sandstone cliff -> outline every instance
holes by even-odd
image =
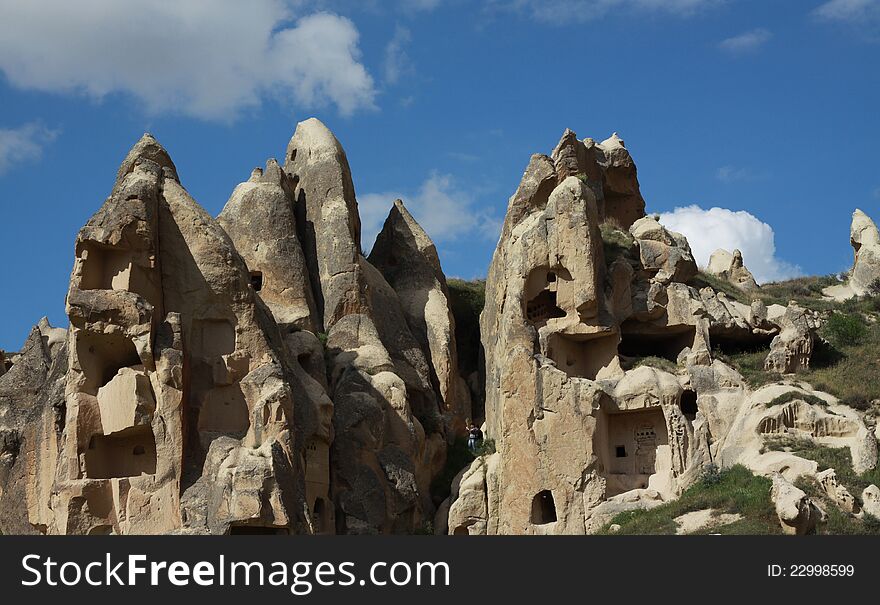
[[[0,353],[0,532],[52,534],[359,534],[427,532],[462,534],[581,534],[608,531],[616,514],[672,503],[715,472],[741,465],[764,478],[777,532],[813,533],[839,511],[848,519],[870,519],[880,513],[880,488],[871,483],[876,463],[880,390],[836,397],[804,380],[819,362],[826,373],[838,345],[851,355],[856,335],[876,324],[878,228],[858,210],[850,233],[856,261],[847,283],[830,285],[821,301],[755,282],[738,252],[716,251],[707,273],[700,273],[686,238],[646,214],[634,160],[617,134],[598,143],[567,130],[550,156],[533,154],[512,197],[488,274],[479,330],[483,348],[455,336],[477,320],[456,308],[434,244],[400,199],[394,202],[368,259],[364,257],[354,181],[343,146],[324,124],[312,118],[297,125],[281,163],[271,158],[235,188],[218,218],[213,218],[188,194],[168,153],[150,134],[141,138],[123,161],[110,195],[77,235],[67,299],[67,329],[39,322],[18,354]],[[827,447],[848,452],[849,468],[822,468],[804,451]],[[465,420],[483,422],[487,442],[473,455],[462,451]],[[683,528],[739,520],[705,509],[676,520]],[[832,298],[851,299],[844,311],[829,306]]]

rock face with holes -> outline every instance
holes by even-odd
[[[708,272],[724,279],[743,291],[751,291],[758,288],[757,282],[752,274],[744,265],[741,251],[736,249],[731,253],[723,249],[718,249],[711,255],[707,269]]]
[[[641,493],[646,501],[675,496],[698,458],[694,425],[699,413],[696,397],[674,374],[647,366],[624,370],[623,341],[633,356],[639,348],[667,349],[674,360],[684,348],[708,351],[699,339],[705,327],[693,312],[700,300],[698,292],[675,280],[693,276],[687,266],[688,246],[664,230],[639,229],[643,205],[624,213],[610,210],[609,200],[622,201],[619,181],[611,188],[600,166],[593,161],[598,146],[579,142],[568,130],[551,158],[533,156],[517,192],[511,198],[502,234],[488,276],[481,326],[487,371],[486,433],[495,443],[497,454],[478,461],[463,475],[449,502],[448,533],[531,534],[586,533],[593,510],[619,493]],[[600,223],[613,217],[651,245],[664,246],[662,254],[645,252],[645,258],[659,259],[646,268],[638,256],[639,238],[635,237],[636,256],[606,261]],[[629,321],[648,328],[634,330]]]
[[[183,189],[170,156],[152,136],[145,135],[125,157],[109,198],[78,234],[67,300],[70,330],[56,330],[42,322],[13,366],[3,357],[0,387],[0,507],[2,532],[67,534],[412,533],[423,528],[436,512],[429,485],[445,464],[447,443],[469,413],[468,391],[460,377],[446,284],[433,243],[400,202],[393,208],[374,258],[381,272],[361,255],[360,223],[351,175],[342,146],[322,123],[311,119],[297,126],[283,167],[271,159],[236,188],[217,221],[207,214]],[[406,271],[394,267],[396,259],[407,259]]]
[[[317,332],[314,298],[297,227],[292,184],[275,159],[270,159],[264,169],[256,168],[249,180],[237,186],[218,218],[218,222],[229,235],[248,266],[253,287],[270,309],[275,320],[282,328],[298,328]]]
[[[575,534],[596,532],[618,512],[649,508],[678,497],[708,466],[743,464],[765,475],[784,469],[793,479],[800,473],[816,475],[816,463],[782,451],[765,451],[769,439],[793,433],[822,444],[849,445],[857,468],[874,468],[876,453],[860,415],[828,395],[809,392],[792,384],[770,386],[755,393],[737,371],[714,357],[712,351],[773,344],[767,365],[782,373],[808,366],[817,317],[795,306],[744,304],[704,285],[685,237],[670,231],[631,203],[623,214],[610,210],[609,200],[621,201],[619,183],[611,191],[605,167],[594,161],[598,148],[567,131],[551,157],[534,154],[512,198],[488,275],[481,330],[486,362],[486,433],[497,452],[477,460],[455,480],[450,498],[441,508],[447,517],[434,525],[451,534]],[[800,531],[813,522],[787,513],[786,520]],[[771,399],[797,389],[784,405],[767,407]],[[745,270],[734,257],[725,269],[743,278]]]
[[[247,266],[223,228],[187,194],[166,151],[146,134],[126,157],[109,198],[79,233],[68,298],[70,364],[66,381],[66,414],[46,531],[60,534],[211,533],[235,533],[239,531],[305,531],[307,526],[301,453],[294,393],[295,376],[286,365],[281,334],[267,307],[255,295]],[[207,486],[205,478],[217,465],[218,471]]]
[[[360,227],[354,188],[346,156],[336,137],[320,122],[314,119],[300,123],[288,146],[285,169],[294,188],[295,209],[320,324],[327,337],[327,386],[334,405],[332,458],[335,462],[330,489],[335,501],[337,530],[347,533],[404,533],[416,531],[433,518],[434,506],[429,494],[431,481],[445,463],[446,435],[441,408],[458,410],[457,390],[460,381],[454,373],[455,349],[443,279],[432,243],[400,205],[394,207],[374,260],[380,263],[389,279],[361,254]],[[414,262],[409,273],[392,270],[394,258]]]

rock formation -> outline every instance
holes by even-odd
[[[551,158],[534,154],[511,201],[488,275],[481,330],[486,360],[486,434],[495,441],[496,453],[480,458],[454,480],[450,500],[440,508],[448,513],[445,526],[449,534],[575,534],[596,532],[621,511],[652,507],[675,498],[710,465],[744,464],[760,473],[817,474],[816,464],[786,452],[766,451],[765,441],[790,432],[807,439],[848,444],[859,469],[877,464],[876,446],[859,414],[826,394],[808,393],[781,406],[767,407],[773,397],[800,387],[787,381],[754,393],[737,371],[713,357],[713,348],[772,345],[767,368],[786,374],[808,366],[818,319],[795,305],[742,304],[707,286],[700,291],[690,284],[698,271],[685,237],[665,229],[656,218],[644,216],[643,205],[628,204],[628,213],[611,212],[608,200],[621,201],[592,159],[597,146],[581,142],[568,130]],[[787,526],[806,532],[818,517],[798,503],[792,515],[787,500],[780,514]],[[726,269],[742,266],[733,260]]]
[[[274,159],[236,188],[217,221],[188,195],[167,152],[148,134],[141,139],[124,160],[109,198],[79,233],[67,300],[70,330],[52,329],[45,321],[35,328],[16,362],[0,381],[0,512],[3,533],[97,534],[190,533],[413,533],[435,515],[428,487],[445,462],[447,431],[461,426],[468,409],[467,391],[457,371],[454,331],[443,274],[432,242],[400,204],[392,213],[379,257],[401,294],[360,253],[360,228],[351,176],[342,146],[322,123],[312,119],[297,126],[283,169]],[[389,263],[415,254],[420,259],[405,271],[395,271]]]
[[[744,266],[742,254],[740,250],[735,249],[732,254],[724,249],[718,249],[711,255],[707,269],[708,272],[728,281],[735,286],[740,289],[747,292],[757,289],[758,286],[751,272]]]
[[[337,530],[347,533],[412,532],[433,519],[434,507],[429,494],[431,479],[445,464],[446,438],[441,417],[441,402],[448,392],[434,390],[428,342],[413,336],[408,319],[418,324],[414,301],[406,306],[382,273],[361,255],[360,224],[350,170],[343,148],[328,129],[313,118],[299,124],[289,144],[284,169],[294,186],[295,214],[316,301],[319,321],[327,335],[328,387],[334,405],[332,458],[336,461],[331,477],[330,490],[336,502]],[[392,249],[405,242],[395,240],[385,252],[386,258],[405,258],[407,251]],[[437,267],[421,264],[430,274],[416,278],[416,283],[434,280]],[[431,315],[443,314],[444,298],[431,308]],[[404,301],[429,293],[404,290]],[[433,247],[429,242],[420,242],[424,248]]]
[[[849,285],[855,295],[864,295],[872,289],[880,277],[880,233],[872,220],[858,208],[853,215],[850,238],[854,253],[854,264],[850,276]]]
[[[880,515],[880,490],[872,484],[856,497],[831,470],[776,445],[789,438],[849,449],[854,473],[864,473],[877,465],[876,420],[790,375],[809,367],[823,315],[798,306],[743,302],[705,285],[686,239],[645,214],[634,162],[617,134],[599,144],[566,131],[551,156],[533,154],[508,209],[487,279],[480,331],[484,351],[486,452],[457,472],[445,501],[431,490],[436,478],[456,473],[444,465],[471,412],[471,390],[459,374],[456,322],[436,247],[400,200],[394,202],[368,259],[363,256],[356,193],[342,144],[314,118],[298,124],[282,164],[272,158],[236,188],[216,220],[185,191],[168,152],[146,134],[124,159],[109,197],[78,234],[67,298],[68,330],[40,321],[16,356],[0,355],[0,532],[56,534],[365,534],[434,531],[452,534],[585,534],[603,530],[620,512],[653,508],[673,500],[709,470],[739,464],[773,479],[772,500],[786,533],[811,533],[826,515],[795,483],[801,475],[814,479],[822,499],[852,516]],[[851,235],[857,258],[847,293],[868,292],[872,287],[880,237],[871,220],[857,210]],[[756,389],[724,360],[726,353],[759,347],[769,349],[764,368],[779,380]],[[708,269],[745,291],[757,288],[739,253],[717,251]],[[677,518],[678,528],[708,527],[711,510]]]
[[[825,288],[824,294],[837,300],[845,300],[854,296],[863,296],[867,294],[875,294],[880,282],[880,236],[880,232],[871,218],[858,208],[853,214],[850,232],[850,241],[854,254],[854,263],[846,283]]]
[[[458,373],[458,362],[455,339],[455,324],[450,308],[447,285],[434,244],[408,211],[401,200],[396,200],[382,230],[379,234],[368,259],[382,274],[398,294],[410,330],[418,340],[430,363],[432,382],[437,386],[451,433],[462,433],[464,420],[471,416],[469,388]]]
[[[820,508],[801,490],[790,483],[780,475],[773,475],[773,483],[771,494],[782,529],[786,533],[796,535],[802,535],[814,533],[818,524],[825,522],[827,517],[824,511]]]

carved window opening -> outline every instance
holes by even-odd
[[[155,474],[157,461],[155,440],[151,427],[147,425],[140,425],[107,435],[93,435],[85,454],[85,474],[87,478],[102,479],[132,477]]]
[[[676,362],[680,353],[687,347],[692,347],[695,339],[695,326],[681,326],[652,331],[633,330],[634,326],[623,323],[620,343],[618,349],[621,356],[634,359],[657,357]]]
[[[92,394],[97,394],[98,389],[108,384],[123,367],[140,367],[141,360],[134,344],[128,337],[118,334],[100,334],[91,332],[79,331],[76,337],[76,352],[78,362],[86,379],[83,390]]]
[[[565,312],[557,306],[557,296],[556,292],[545,290],[527,303],[526,310],[526,316],[528,320],[534,324],[545,325],[548,319],[565,317]]]
[[[536,525],[540,525],[552,523],[557,521],[557,517],[554,499],[551,490],[543,490],[534,496],[532,504],[531,515],[531,522]]]
[[[685,390],[682,395],[680,401],[680,408],[683,415],[692,422],[695,420],[698,409],[697,402],[697,394],[692,390]]]
[[[617,334],[599,336],[591,338],[556,333],[550,335],[547,340],[547,350],[545,354],[556,363],[556,367],[572,377],[583,378],[594,380],[600,371],[611,363],[617,355],[618,338]]]
[[[250,271],[250,281],[254,291],[259,292],[263,289],[263,275],[261,271]]]
[[[661,408],[657,406],[633,411],[624,411],[602,412],[599,417],[601,441],[604,445],[598,451],[604,465],[603,476],[606,481],[606,495],[610,497],[630,490],[647,488],[650,476],[655,474],[658,468],[665,468],[672,460],[658,463],[658,457],[664,460],[669,456],[668,439],[665,416]]]

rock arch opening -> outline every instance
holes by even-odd
[[[536,327],[544,326],[550,319],[566,317],[566,313],[560,300],[560,294],[564,299],[567,289],[566,284],[571,281],[570,273],[563,267],[548,268],[544,267],[533,270],[526,281],[524,294],[526,319]]]
[[[618,350],[621,356],[633,358],[660,357],[676,363],[679,355],[685,348],[693,347],[696,331],[694,326],[685,326],[669,327],[658,330],[648,330],[625,322],[621,327],[621,338]]]
[[[150,425],[139,425],[108,435],[92,435],[85,453],[85,474],[87,478],[100,479],[135,477],[144,474],[151,475],[156,473],[157,460],[155,439]]]
[[[556,522],[557,518],[556,509],[552,491],[548,490],[542,490],[534,496],[531,509],[531,523],[537,525],[542,525]]]
[[[559,333],[548,335],[546,356],[553,360],[559,369],[563,371],[571,377],[584,378],[594,380],[602,369],[610,365],[617,355],[618,347],[618,334],[586,335],[570,335]]]
[[[692,422],[695,420],[698,411],[697,398],[697,393],[692,390],[688,389],[683,391],[679,403],[680,408],[683,415]]]
[[[250,282],[255,292],[259,292],[263,289],[263,273],[260,271],[250,271]]]

